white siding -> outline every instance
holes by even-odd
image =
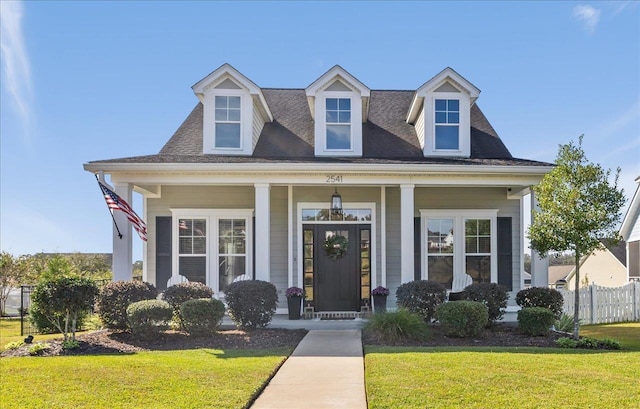
[[[252,152],[254,151],[260,135],[264,126],[265,122],[258,107],[254,102],[252,125]]]
[[[640,239],[640,214],[638,214],[633,224],[633,228],[632,229],[628,240],[626,240],[630,242],[633,241],[639,241]]]
[[[425,139],[424,119],[425,115],[424,114],[424,110],[422,109],[416,120],[415,125],[414,125],[417,136],[418,137],[421,149],[424,150],[425,143]]]

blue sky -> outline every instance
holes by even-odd
[[[589,159],[607,168],[622,167],[620,183],[630,199],[635,189],[634,179],[640,175],[640,4],[636,2],[301,2],[18,2],[0,1],[2,61],[0,112],[0,208],[0,249],[16,254],[41,252],[111,252],[111,219],[93,176],[81,168],[86,161],[157,153],[198,101],[189,87],[227,61],[261,87],[304,88],[337,63],[372,89],[415,89],[449,65],[483,91],[477,102],[514,156],[552,162],[560,145],[585,134],[583,145]],[[134,259],[141,259],[141,241],[134,237]],[[134,207],[141,211],[141,199],[135,194]]]

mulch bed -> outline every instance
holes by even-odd
[[[79,347],[68,351],[62,350],[62,339],[44,341],[50,345],[49,349],[42,352],[40,356],[75,355],[106,354],[128,354],[146,351],[158,351],[181,350],[204,348],[221,349],[265,349],[281,347],[295,347],[306,334],[307,330],[267,329],[257,329],[252,331],[232,330],[223,330],[210,337],[192,337],[185,333],[176,331],[168,331],[150,340],[141,340],[134,338],[131,334],[122,332],[100,331],[78,336]],[[387,346],[405,346],[414,347],[418,346],[437,347],[443,346],[456,347],[483,346],[512,347],[556,347],[555,341],[559,338],[570,334],[553,332],[543,337],[530,337],[520,334],[515,326],[506,324],[497,324],[490,329],[485,330],[482,335],[474,338],[457,338],[445,336],[437,325],[431,327],[431,338],[425,341],[406,341],[391,343],[382,341],[365,332],[363,336],[364,345]],[[4,351],[0,356],[7,357],[29,356],[28,345],[24,345],[17,349]],[[38,343],[38,336],[35,336],[34,343]]]
[[[39,356],[76,355],[101,354],[128,354],[146,351],[163,351],[208,348],[225,350],[230,349],[267,349],[281,347],[295,347],[306,334],[307,330],[265,329],[257,329],[252,331],[228,330],[219,331],[215,336],[205,337],[192,337],[185,333],[174,331],[168,331],[152,339],[146,340],[138,340],[129,333],[120,332],[102,331],[77,336],[79,347],[72,350],[63,351],[61,339],[43,341],[50,345],[50,348],[42,352]],[[29,356],[29,345],[24,345],[19,348],[2,352],[1,357]],[[37,334],[32,342],[39,343]]]
[[[441,328],[437,325],[430,326],[431,332],[431,337],[425,341],[403,341],[392,343],[386,342],[377,338],[371,334],[365,332],[363,336],[363,340],[366,345],[385,346],[408,346],[413,347],[417,346],[438,347],[465,347],[476,346],[485,347],[489,346],[504,347],[557,347],[555,342],[558,338],[571,336],[571,334],[556,332],[550,332],[547,336],[533,337],[522,335],[514,325],[498,323],[491,328],[485,330],[482,334],[477,337],[471,338],[461,338],[449,337],[443,334]]]

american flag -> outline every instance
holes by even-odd
[[[114,210],[119,210],[125,213],[130,223],[131,223],[138,234],[143,241],[147,241],[146,233],[147,234],[146,224],[135,212],[127,202],[114,192],[99,181],[98,182],[112,215]]]

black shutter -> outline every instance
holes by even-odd
[[[512,217],[497,217],[497,252],[498,258],[497,262],[498,266],[498,284],[505,286],[509,292],[513,290],[513,272],[512,231]]]
[[[164,291],[172,274],[172,234],[171,230],[172,222],[172,217],[162,216],[158,216],[156,219],[156,288],[160,291]]]
[[[420,217],[414,217],[414,280],[421,280],[421,221]]]

